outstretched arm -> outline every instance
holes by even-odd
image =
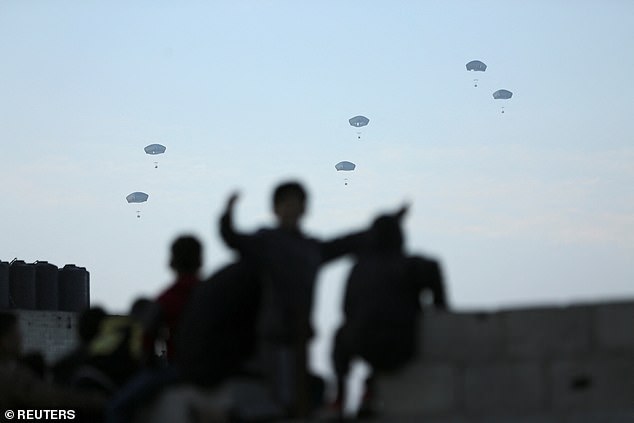
[[[238,233],[235,229],[233,223],[233,212],[235,204],[239,197],[238,192],[233,192],[229,197],[226,204],[225,209],[220,219],[219,225],[220,229],[220,234],[223,240],[228,247],[239,250],[244,242],[245,235]]]
[[[322,243],[322,257],[324,262],[340,257],[347,254],[358,254],[371,248],[375,236],[372,225],[368,229],[344,236]],[[410,207],[409,203],[404,203],[397,211],[391,214],[381,215],[396,219],[400,222],[406,214]]]
[[[321,243],[321,247],[322,261],[325,262],[332,260],[347,254],[358,253],[368,248],[371,242],[371,230],[365,230],[350,234],[327,241]]]

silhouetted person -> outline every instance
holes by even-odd
[[[140,324],[130,316],[108,315],[101,322],[98,333],[90,343],[88,351],[87,367],[91,367],[107,377],[108,383],[104,382],[103,387],[108,389],[111,394],[126,384],[143,367],[142,332]]]
[[[10,313],[0,312],[0,409],[5,410],[31,409],[40,410],[63,410],[73,409],[77,414],[72,419],[76,421],[88,421],[95,422],[99,421],[105,398],[100,394],[83,392],[48,383],[40,378],[30,369],[20,362],[22,351],[22,336],[19,329],[17,317]]]
[[[307,368],[307,343],[314,333],[310,321],[315,280],[320,266],[328,261],[362,248],[369,241],[367,230],[329,241],[322,241],[309,237],[302,232],[300,224],[306,209],[307,193],[299,182],[285,182],[276,187],[273,194],[273,209],[277,222],[275,227],[262,229],[252,234],[238,233],[233,227],[232,213],[238,194],[231,195],[220,223],[221,236],[227,245],[238,252],[247,265],[255,269],[261,284],[261,296],[260,311],[256,330],[261,356],[277,402],[286,409],[289,415],[303,417],[309,413],[309,396],[313,395],[309,386],[314,379],[309,376]]]
[[[100,324],[107,315],[104,309],[100,307],[93,307],[83,311],[79,316],[77,326],[78,346],[60,359],[53,365],[52,369],[54,380],[58,383],[72,386],[77,384],[81,375],[82,366],[85,366],[89,355],[89,345],[99,332]]]
[[[43,380],[47,378],[49,372],[49,368],[46,363],[44,356],[41,352],[37,351],[33,351],[31,352],[25,353],[20,357],[20,362],[27,367],[36,374],[39,378]]]
[[[185,310],[176,341],[176,362],[186,382],[207,388],[214,388],[229,378],[246,372],[245,363],[256,354],[256,335],[255,331],[260,299],[260,286],[256,273],[241,261],[223,267],[202,283],[193,292],[192,297]]]
[[[436,261],[420,256],[410,256],[403,252],[403,235],[398,218],[383,216],[376,219],[372,226],[373,240],[368,249],[359,256],[348,277],[344,300],[344,323],[336,334],[333,355],[338,384],[338,406],[344,405],[345,382],[351,361],[356,358],[362,358],[372,366],[374,372],[396,370],[412,359],[417,352],[418,326],[421,309],[421,294],[428,290],[433,296],[433,303],[437,308],[446,309],[447,303],[440,266]]]
[[[129,315],[139,326],[142,332],[141,339],[142,348],[141,359],[141,365],[145,368],[150,368],[165,367],[167,363],[165,340],[169,337],[169,330],[164,325],[161,307],[157,302],[145,297],[140,297],[135,299],[131,307]],[[163,342],[160,357],[156,352],[156,346],[157,342]]]
[[[202,245],[196,237],[189,235],[185,235],[177,238],[171,245],[171,251],[170,266],[176,274],[176,280],[159,295],[156,301],[160,305],[162,319],[169,332],[166,342],[168,362],[175,358],[174,343],[175,335],[184,309],[194,289],[200,281],[199,273],[202,266]]]
[[[106,422],[111,423],[131,422],[139,408],[146,405],[165,389],[181,379],[181,370],[172,364],[176,356],[175,342],[178,337],[177,331],[183,314],[193,292],[200,282],[199,272],[202,265],[202,245],[196,237],[189,235],[184,235],[175,239],[171,245],[170,267],[176,274],[176,280],[156,298],[157,310],[151,301],[139,300],[133,306],[134,314],[133,318],[140,328],[140,357],[143,364],[147,364],[147,359],[153,345],[145,335],[156,333],[161,325],[168,330],[166,342],[168,363],[167,367],[143,367],[113,397],[106,410]]]

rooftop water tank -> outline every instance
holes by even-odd
[[[59,277],[58,281],[59,285],[59,310],[66,311],[81,312],[89,307],[89,273],[85,268],[76,266],[73,264],[68,264],[59,270]]]
[[[36,305],[38,310],[58,310],[59,303],[58,298],[59,298],[58,277],[59,270],[57,266],[45,261],[38,261],[34,264],[36,271]]]
[[[15,260],[10,263],[9,278],[9,291],[10,297],[9,301],[12,308],[25,309],[36,309],[36,273],[34,265],[28,264],[21,260]]]
[[[0,261],[0,309],[5,309],[9,308],[9,262]]]

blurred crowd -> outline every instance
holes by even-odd
[[[116,423],[131,422],[255,422],[322,420],[341,421],[347,419],[369,417],[376,413],[376,383],[384,373],[399,371],[417,355],[421,313],[425,307],[448,308],[440,263],[428,257],[405,253],[402,222],[408,211],[407,204],[392,213],[380,214],[365,228],[330,240],[315,239],[300,229],[308,198],[303,185],[291,180],[278,185],[273,192],[272,207],[277,224],[251,233],[238,232],[233,223],[233,214],[239,195],[231,194],[219,220],[219,232],[227,247],[235,251],[235,259],[205,278],[201,273],[204,246],[195,236],[181,235],[171,244],[170,265],[174,272],[174,281],[159,295],[135,300],[127,315],[113,315],[98,306],[86,310],[78,317],[78,346],[53,364],[45,363],[40,354],[23,355],[17,316],[9,311],[0,312],[0,406],[4,409],[73,410],[75,421]],[[355,260],[346,282],[342,325],[335,334],[331,359],[337,378],[331,382],[311,372],[306,353],[314,332],[311,320],[314,287],[321,265],[345,255]],[[356,416],[345,415],[346,383],[353,360],[364,360],[373,370],[365,382],[361,408]],[[431,298],[427,305],[421,299]]]

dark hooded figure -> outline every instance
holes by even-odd
[[[403,250],[403,235],[398,218],[383,216],[376,219],[373,224],[373,241],[370,248],[359,256],[348,278],[344,302],[344,325],[337,331],[333,353],[333,359],[338,381],[337,407],[344,404],[344,387],[352,359],[359,358],[369,363],[375,372],[396,370],[411,360],[417,352],[418,324],[421,308],[420,299],[423,291],[432,291],[434,306],[445,309],[447,305],[440,266],[436,261],[420,256],[407,256]],[[369,393],[371,378],[366,383],[366,401]]]

